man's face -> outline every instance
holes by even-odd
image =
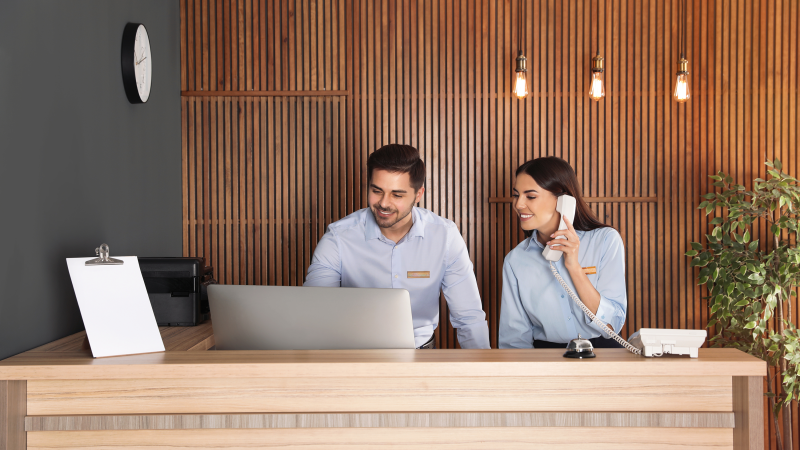
[[[398,173],[375,169],[368,189],[368,203],[378,225],[383,228],[391,228],[398,224],[401,226],[406,223],[415,204],[420,201],[424,191],[424,186],[417,191],[411,185],[409,173]]]

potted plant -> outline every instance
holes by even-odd
[[[800,397],[798,370],[800,363],[800,345],[796,324],[792,322],[792,304],[797,300],[796,289],[800,284],[800,250],[797,237],[800,226],[800,184],[796,178],[782,172],[781,161],[767,162],[769,180],[755,179],[752,191],[733,183],[733,178],[721,172],[710,177],[719,191],[706,194],[698,209],[704,210],[706,215],[715,214],[709,223],[714,229],[706,237],[706,245],[693,242],[686,256],[692,257],[691,267],[699,267],[698,285],[706,285],[708,294],[710,341],[711,346],[736,348],[768,362],[767,391],[778,448],[784,450],[792,448],[792,421],[790,405]],[[767,238],[763,242],[755,238],[754,226],[765,231]],[[778,426],[779,412],[783,409],[783,437]]]

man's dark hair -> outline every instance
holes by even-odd
[[[423,186],[425,179],[425,166],[419,155],[419,151],[415,148],[408,145],[394,144],[389,144],[378,149],[370,155],[367,162],[368,180],[368,184],[371,184],[372,174],[375,169],[385,170],[394,173],[409,173],[411,186],[417,191]]]

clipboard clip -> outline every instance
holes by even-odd
[[[85,266],[91,266],[114,265],[121,265],[125,263],[122,260],[109,257],[109,247],[107,244],[103,243],[100,247],[95,249],[96,255],[99,255],[99,257],[94,259],[89,260],[85,262]]]

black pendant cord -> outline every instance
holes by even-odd
[[[683,43],[682,54],[685,55],[686,51],[686,38],[687,18],[688,0],[684,0],[683,21]]]
[[[523,0],[520,0],[518,6],[518,13],[519,17],[518,22],[518,46],[519,54],[523,54],[522,42],[523,44]]]
[[[595,14],[597,18],[597,26],[596,28],[597,32],[596,36],[597,44],[597,51],[596,55],[599,56],[600,54],[600,43],[599,36],[600,32],[599,11],[599,1],[603,1],[601,0],[597,0],[596,4],[597,6],[595,13]]]
[[[685,57],[685,52],[686,14],[686,0],[680,0],[679,6],[680,26],[679,32],[680,46],[680,55],[681,59]]]

